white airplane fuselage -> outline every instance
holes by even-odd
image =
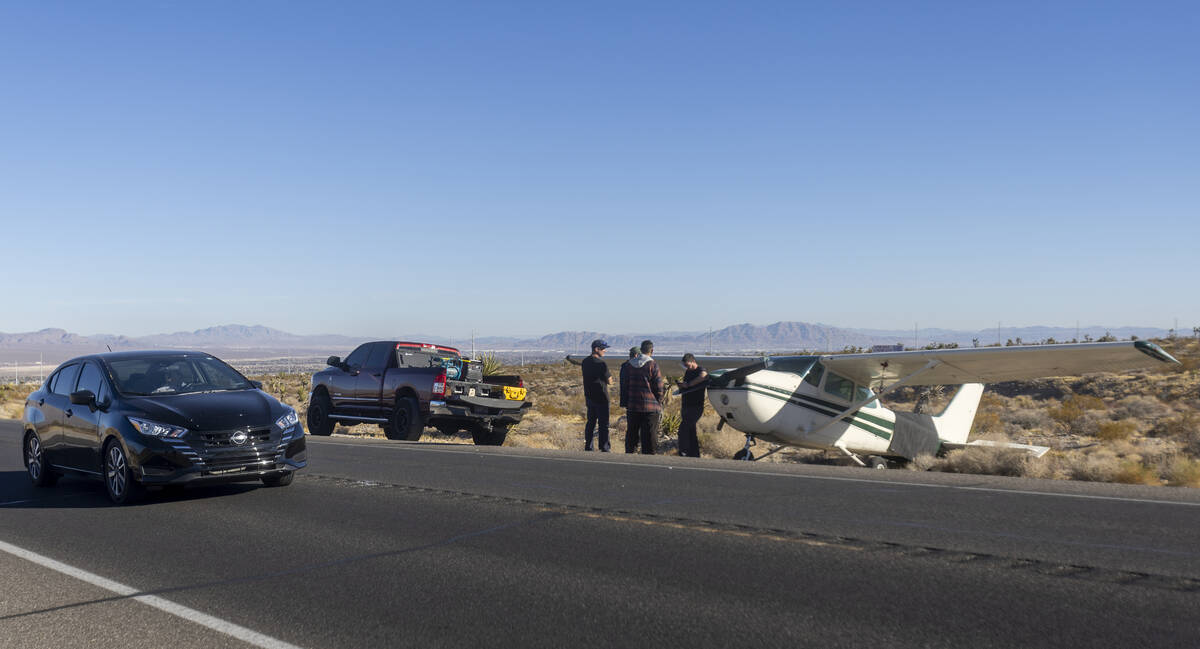
[[[840,421],[832,422],[833,417],[846,410],[850,402],[824,390],[821,385],[813,385],[795,373],[763,369],[747,376],[736,385],[709,388],[708,397],[716,412],[730,425],[738,430],[775,443],[817,449],[843,448],[860,454],[887,454],[895,428],[896,415],[876,400],[843,417]]]

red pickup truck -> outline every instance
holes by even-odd
[[[398,341],[381,341],[362,344],[344,359],[332,355],[327,362],[329,367],[312,375],[307,421],[310,435],[330,435],[336,422],[380,424],[389,439],[417,441],[427,425],[445,434],[469,431],[477,445],[502,445],[510,427],[520,421],[531,402],[526,400],[526,390],[519,376],[482,376],[482,364],[462,359],[458,349],[439,345]]]

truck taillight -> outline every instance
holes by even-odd
[[[433,396],[448,396],[449,390],[449,386],[447,380],[447,372],[443,369],[435,376],[432,389]]]
[[[525,388],[524,383],[522,379],[518,379],[517,387],[521,388]]]

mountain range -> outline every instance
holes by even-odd
[[[952,343],[968,347],[976,341],[982,345],[1011,340],[1029,343],[1051,339],[1061,342],[1088,337],[1095,339],[1108,333],[1120,339],[1166,337],[1169,331],[1151,327],[1050,327],[1042,326],[977,330],[920,329],[916,332],[893,330],[845,328],[794,321],[782,321],[768,325],[738,324],[711,331],[609,333],[594,331],[564,331],[536,337],[478,337],[472,342],[476,350],[587,353],[591,340],[603,339],[616,349],[627,348],[651,338],[660,352],[692,351],[697,353],[839,351],[849,346],[867,348],[873,345],[899,344],[909,347],[938,343]],[[42,355],[47,362],[58,362],[71,356],[99,351],[159,348],[202,349],[238,357],[344,354],[368,338],[333,334],[299,335],[263,326],[231,324],[195,330],[135,337],[108,334],[82,335],[54,328],[22,333],[0,333],[0,362],[25,361]],[[471,349],[472,341],[419,334],[395,336],[400,339],[455,345],[461,349]]]

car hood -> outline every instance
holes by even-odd
[[[180,426],[196,431],[214,431],[229,430],[246,427],[262,427],[271,425],[284,411],[283,406],[274,398],[256,389],[219,392],[137,397],[127,400],[126,404],[133,410],[140,410],[146,418],[161,423]],[[139,416],[131,411],[130,416]]]

